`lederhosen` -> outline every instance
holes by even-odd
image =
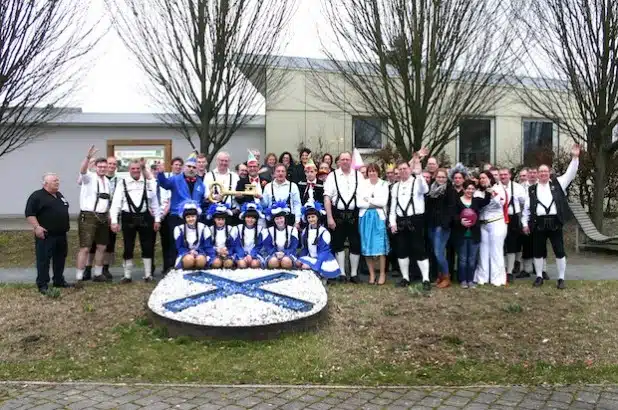
[[[109,233],[109,238],[107,246],[105,252],[110,253],[114,253],[117,234],[111,230],[110,226]],[[117,178],[116,176],[112,177],[105,177],[108,179],[110,195],[110,205],[113,198],[113,194],[115,191],[115,189]],[[94,241],[91,247],[89,253],[94,254],[96,251],[96,244]]]
[[[80,211],[80,218],[79,223],[83,228],[79,230],[84,232],[80,234],[80,247],[91,247],[93,242],[97,245],[108,245],[109,241],[109,210],[111,202],[111,195],[107,192],[100,192],[100,181],[98,176],[96,176],[97,186],[96,197],[93,209],[93,211]],[[106,212],[96,212],[100,200],[104,200],[107,201]],[[81,235],[89,235],[92,231],[92,239]],[[105,232],[100,230],[105,229]]]
[[[538,184],[530,187],[530,217],[529,226],[532,238],[533,258],[547,258],[546,242],[549,238],[556,257],[557,258],[562,258],[566,256],[564,248],[563,225],[571,215],[571,212],[564,193],[561,186],[555,177],[548,182],[552,196],[552,200],[549,204],[545,204],[540,201],[537,194]],[[537,208],[539,204],[545,211],[546,215],[541,216],[537,216]],[[553,205],[556,207],[556,214],[548,215]]]
[[[286,225],[290,226],[294,226],[296,222],[294,211],[292,208],[291,203],[292,181],[288,181],[289,183],[289,190],[286,202],[287,207],[291,210],[290,214],[285,217],[286,221]],[[274,188],[274,182],[271,182],[271,197],[273,203],[277,201],[275,197]],[[274,219],[269,223],[269,227],[274,225]]]
[[[136,235],[139,233],[140,244],[142,251],[142,258],[148,259],[152,259],[154,251],[154,239],[155,235],[153,226],[154,220],[148,209],[147,181],[143,181],[142,199],[139,205],[136,206],[128,192],[126,180],[122,179],[125,199],[129,212],[122,211],[121,218],[124,246],[123,260],[133,259]]]
[[[360,232],[358,226],[358,211],[356,197],[358,186],[358,172],[355,171],[355,188],[348,202],[343,200],[338,184],[336,173],[333,174],[337,195],[337,199],[332,205],[333,217],[337,225],[335,230],[331,232],[332,239],[331,242],[331,249],[336,253],[344,250],[346,237],[348,239],[350,252],[351,254],[360,255],[361,251],[360,238]],[[344,211],[337,208],[340,201],[344,205]],[[351,209],[352,202],[354,205],[354,209]]]
[[[417,176],[413,176],[413,181],[410,190],[410,200],[404,209],[399,201],[399,195],[400,183],[397,183],[396,196],[393,198],[396,209],[396,218],[397,232],[394,236],[395,248],[395,253],[399,259],[410,258],[419,261],[427,259],[427,251],[425,241],[425,232],[426,226],[424,213],[417,213],[414,202],[416,180]],[[412,210],[412,215],[408,215],[411,206]],[[397,215],[397,210],[401,212],[402,216]]]
[[[509,215],[509,222],[507,226],[507,235],[505,241],[505,247],[506,253],[518,253],[521,249],[521,217],[520,213],[516,213],[514,190],[514,183],[512,180],[510,183],[511,187],[510,192],[510,199],[508,207],[513,210],[513,214]]]

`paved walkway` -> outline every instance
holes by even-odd
[[[0,409],[113,409],[147,409],[151,410],[172,409],[307,409],[315,410],[340,409],[436,409],[442,410],[471,409],[618,409],[618,386],[503,387],[413,388],[382,388],[275,386],[213,386],[145,385],[75,384],[18,384],[6,383],[0,385]]]
[[[595,254],[586,256],[575,256],[569,259],[567,267],[567,280],[599,280],[618,279],[618,256],[611,257]],[[36,277],[36,270],[33,266],[32,268],[0,268],[0,283],[33,283]],[[69,281],[73,281],[75,277],[75,271],[73,267],[65,269],[65,276]],[[550,277],[555,279],[557,275],[555,264],[549,262],[548,267],[548,273]],[[111,273],[117,278],[122,278],[122,267],[116,267],[111,269]],[[139,277],[143,274],[141,268],[136,268],[133,274],[135,279]],[[155,276],[159,276],[157,271]]]

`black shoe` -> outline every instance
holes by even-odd
[[[405,279],[400,279],[402,280],[398,282],[397,286],[400,287],[406,287],[410,286],[410,282],[409,281]]]
[[[83,278],[84,281],[88,281],[92,279],[92,267],[87,265],[84,271]]]
[[[357,276],[352,276],[349,278],[349,282],[352,283],[357,284],[361,283],[361,281],[359,277]]]
[[[423,281],[422,286],[424,291],[430,291],[431,289],[431,283],[428,281]]]
[[[544,283],[544,279],[541,277],[537,277],[533,285],[535,287],[541,287],[543,284]]]
[[[513,274],[516,274],[520,272],[521,266],[521,262],[517,261],[516,260],[514,266],[513,270]]]
[[[64,282],[57,284],[53,284],[53,287],[58,288],[73,288],[74,286],[74,285],[69,283],[65,281]]]
[[[144,277],[144,281],[147,282],[152,282],[154,280],[152,276],[148,276],[150,277]]]
[[[132,279],[124,277],[123,277],[120,282],[121,284],[125,284],[132,283]]]
[[[543,279],[546,280],[550,280],[550,278],[548,274],[546,273],[548,272],[543,271],[542,274]]]
[[[532,275],[531,274],[525,271],[521,271],[514,277],[519,278],[528,278]]]
[[[107,280],[104,275],[100,275],[98,276],[94,276],[92,280],[94,282],[100,283],[107,282]]]
[[[514,275],[512,274],[507,274],[507,283],[509,284],[513,284],[514,282]]]
[[[46,295],[48,291],[48,287],[46,286],[42,286],[44,287],[39,287],[38,289],[39,293],[44,294],[42,295]]]
[[[337,282],[341,284],[347,283],[348,281],[348,277],[344,275],[341,275],[337,278]]]
[[[113,276],[110,272],[109,270],[109,266],[104,266],[103,269],[102,273],[105,278],[108,282],[112,282],[113,280]]]
[[[557,284],[557,289],[566,289],[565,281],[562,279],[558,279]]]

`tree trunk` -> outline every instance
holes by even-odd
[[[607,181],[607,168],[609,157],[603,148],[599,147],[595,158],[594,188],[592,202],[592,206],[590,210],[591,214],[591,219],[599,231],[602,231],[603,226],[604,206],[605,189]]]

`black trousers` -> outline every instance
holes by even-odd
[[[169,255],[173,247],[175,249],[173,238],[173,232],[170,231],[169,224],[169,215],[166,215],[161,221],[160,228],[158,232],[160,237],[161,249],[162,253],[163,267],[162,271],[164,272],[172,268],[174,264],[175,257],[173,255]],[[156,237],[157,233],[155,231],[153,238],[152,245],[153,247],[152,256],[154,260],[155,255]],[[153,272],[154,270],[154,263],[153,265]]]
[[[520,216],[518,215],[510,215],[510,221],[507,228],[507,235],[505,239],[505,250],[507,254],[516,253],[522,250],[522,235]]]
[[[39,288],[47,287],[50,280],[49,272],[51,264],[53,275],[53,284],[58,285],[63,284],[65,280],[63,275],[68,251],[67,237],[66,233],[61,235],[47,235],[45,239],[40,239],[35,236],[35,250],[37,273],[36,283]]]
[[[174,266],[175,259],[177,258],[177,250],[175,245],[174,230],[176,226],[183,225],[185,222],[183,218],[177,215],[171,215],[171,214],[167,216],[167,222],[170,241],[171,242],[169,247],[168,254],[170,259],[166,262],[170,264],[170,267]]]
[[[122,212],[121,218],[122,222],[122,229],[124,246],[123,259],[128,260],[133,259],[136,237],[139,233],[140,244],[142,252],[142,258],[147,259],[152,259],[154,251],[154,240],[155,236],[154,227],[154,218],[149,213],[133,214]]]
[[[333,210],[333,217],[337,225],[335,230],[331,230],[331,249],[333,253],[344,251],[346,238],[349,243],[349,250],[351,254],[360,255],[361,253],[361,242],[360,233],[358,225],[358,211],[345,211]]]
[[[428,255],[425,237],[425,222],[424,215],[416,215],[408,217],[397,217],[397,232],[394,236],[394,249],[398,259],[402,259],[409,258],[413,260],[420,261],[428,259]]]
[[[556,259],[567,257],[564,248],[564,242],[562,225],[553,230],[535,229],[532,234],[533,258],[547,258],[547,240],[549,240],[552,246]]]

